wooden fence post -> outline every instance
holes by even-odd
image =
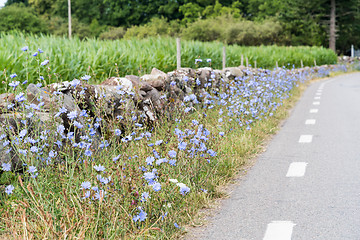
[[[249,66],[248,57],[246,57],[246,66],[248,69]]]
[[[180,38],[176,38],[177,50],[177,69],[180,69],[181,67],[181,43]]]
[[[317,66],[316,59],[314,59],[314,66],[316,67]]]
[[[226,46],[223,46],[223,55],[222,66],[224,70],[226,67]]]
[[[257,68],[257,61],[255,59],[254,64],[254,68]]]
[[[278,61],[276,61],[276,68],[278,68]]]
[[[244,57],[242,53],[241,58],[241,65],[243,68],[244,64]]]
[[[305,67],[303,65],[303,60],[301,58],[301,68]]]

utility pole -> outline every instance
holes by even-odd
[[[329,48],[333,50],[336,54],[336,4],[335,0],[331,0],[331,3],[330,20],[329,43]]]
[[[69,38],[70,40],[72,36],[72,32],[71,17],[71,0],[68,0],[68,29],[69,33],[68,36],[69,34]]]

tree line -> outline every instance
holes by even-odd
[[[331,47],[340,54],[347,54],[352,43],[358,48],[360,47],[360,28],[358,22],[360,18],[360,0],[240,0],[236,1],[226,0],[151,0],[71,0],[72,22],[74,34],[81,38],[92,37],[103,39],[111,39],[154,36],[179,36],[189,39],[204,41],[220,40],[229,44],[252,45],[267,45],[271,44],[296,46],[303,45]],[[27,32],[67,35],[68,0],[8,0],[4,8],[0,9],[0,31],[6,31],[17,29]]]

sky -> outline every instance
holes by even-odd
[[[0,7],[3,7],[5,3],[7,0],[0,0]]]

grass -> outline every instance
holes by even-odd
[[[91,75],[93,83],[98,83],[111,76],[123,76],[131,74],[139,75],[149,73],[154,66],[165,72],[173,71],[176,67],[176,41],[172,38],[156,38],[109,41],[103,41],[92,39],[82,41],[77,38],[70,40],[62,37],[26,35],[14,32],[10,34],[0,33],[0,70],[7,70],[0,75],[5,73],[9,75],[15,73],[22,79],[49,83],[70,80],[81,77],[86,74]],[[254,66],[256,61],[257,67],[272,68],[277,64],[289,68],[293,66],[300,67],[302,59],[304,66],[313,66],[316,59],[317,65],[336,63],[337,57],[331,50],[319,47],[287,47],[275,46],[245,47],[233,45],[227,47],[227,66],[240,66],[242,54],[244,58],[244,65],[247,57],[250,65]],[[196,41],[182,41],[182,66],[187,67],[209,66],[205,59],[212,58],[212,67],[216,69],[222,69],[222,50],[223,44],[218,42],[207,43]],[[39,67],[39,62],[43,62],[46,58],[51,62],[47,66]],[[34,57],[31,55],[36,52],[40,48],[45,52]],[[204,61],[196,65],[195,58],[200,58]],[[29,47],[28,53],[20,50],[25,46]],[[40,80],[40,76],[44,76],[45,80]],[[0,91],[4,91],[4,87]]]
[[[2,192],[1,225],[2,233],[9,234],[16,238],[43,239],[47,238],[114,239],[171,239],[179,237],[185,224],[192,221],[198,210],[213,199],[223,196],[218,187],[228,182],[245,162],[261,150],[261,145],[268,135],[274,133],[278,124],[284,117],[289,104],[279,106],[272,117],[246,124],[253,117],[244,118],[244,127],[239,127],[239,123],[234,121],[229,122],[230,117],[224,114],[229,112],[220,106],[206,111],[207,118],[200,109],[191,115],[185,116],[176,124],[166,121],[159,123],[152,132],[151,141],[142,140],[120,145],[110,140],[111,146],[87,159],[81,150],[75,152],[70,149],[59,151],[58,154],[63,156],[61,164],[49,164],[45,167],[39,167],[36,154],[28,155],[27,164],[38,166],[37,176],[28,172],[18,175],[12,172],[6,172],[2,174],[3,187],[11,184],[15,186],[14,193],[8,196]],[[195,118],[210,132],[205,142],[208,149],[212,149],[217,152],[217,156],[212,157],[206,152],[193,155],[177,149],[179,138],[173,134],[176,128],[189,132],[199,130],[199,126],[192,123]],[[172,150],[177,150],[176,167],[167,163],[151,166],[145,166],[145,160],[154,150],[163,158]],[[148,172],[156,167],[157,171],[157,181],[161,183],[162,190],[156,192],[144,179],[144,172]],[[98,186],[102,191],[90,190],[90,198],[85,198],[87,190],[81,188],[83,181],[90,181],[92,186]],[[183,195],[179,193],[179,187],[169,180],[175,179],[191,188],[190,192]],[[134,222],[133,218],[139,214],[142,210],[147,213],[145,221]],[[101,184],[98,175],[107,178],[111,176],[109,183]],[[105,167],[106,171],[98,172],[93,168],[100,164]],[[147,191],[151,197],[145,201],[140,196]],[[149,147],[149,143],[155,144],[158,140],[164,140],[161,144]],[[184,136],[182,140],[189,143],[190,137]],[[219,122],[219,113],[221,108],[224,112]],[[50,149],[45,148],[43,153],[46,157]],[[115,163],[112,159],[120,154],[119,158]],[[220,131],[225,133],[224,138],[219,135]],[[292,89],[291,93],[298,90]]]

